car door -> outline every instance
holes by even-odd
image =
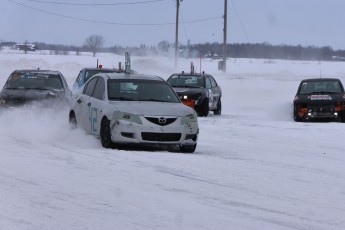
[[[98,77],[98,81],[97,82],[94,90],[93,93],[89,99],[89,103],[87,104],[89,108],[88,127],[88,132],[89,132],[95,135],[99,135],[100,129],[100,125],[102,117],[103,106],[105,106],[104,100],[105,92],[105,83],[103,78],[102,77]]]
[[[205,78],[205,85],[208,92],[209,106],[210,109],[213,109],[214,105],[215,101],[214,103],[214,97],[212,89],[212,85],[209,77],[207,75]]]
[[[209,76],[206,77],[206,82],[210,82],[206,84],[209,85],[209,91],[210,99],[209,97],[210,105],[210,109],[213,109],[217,107],[217,103],[219,99],[220,95],[220,91],[218,87],[216,82],[213,77],[209,75]]]
[[[90,130],[89,127],[89,121],[88,123],[91,101],[91,96],[93,93],[95,86],[97,82],[98,78],[93,78],[86,84],[83,91],[77,98],[77,106],[78,108],[76,112],[80,115],[78,116],[77,114],[77,121],[81,126],[84,129],[88,131]]]

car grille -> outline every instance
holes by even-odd
[[[143,140],[148,141],[165,142],[170,142],[179,141],[181,137],[181,133],[160,133],[146,132],[142,132],[141,135]]]
[[[165,126],[170,124],[176,121],[177,118],[173,118],[157,117],[145,117],[147,120],[153,123],[161,126]]]

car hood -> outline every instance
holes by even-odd
[[[156,102],[136,101],[137,102],[127,101],[118,101],[114,102],[110,102],[111,105],[115,107],[116,110],[123,112],[146,116],[184,116],[195,113],[194,112],[194,110],[187,106],[181,103]]]
[[[173,88],[175,92],[179,95],[183,94],[188,95],[199,93],[203,92],[206,89],[202,88],[196,88],[180,87],[175,87]]]
[[[0,97],[6,101],[7,104],[7,102],[15,104],[20,103],[18,104],[23,103],[29,101],[41,100],[53,98],[61,98],[65,95],[63,90],[50,90],[30,89],[25,89],[27,90],[21,89],[3,89],[1,92]]]

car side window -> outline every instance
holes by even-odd
[[[98,80],[93,93],[92,96],[93,97],[100,100],[103,100],[105,91],[105,83],[103,78],[99,78],[99,80]]]
[[[78,76],[76,81],[79,86],[82,82],[81,81],[82,76],[82,72],[81,70]]]
[[[93,79],[88,82],[88,83],[84,88],[83,94],[90,96],[91,96],[94,90],[96,83],[98,79],[99,78],[93,78]]]
[[[209,77],[207,76],[205,80],[206,80],[206,88],[209,89],[213,86],[212,85]]]
[[[217,87],[217,84],[215,80],[212,76],[209,76],[209,78],[211,82],[211,86],[213,87]]]

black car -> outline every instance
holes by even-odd
[[[0,105],[4,107],[8,107],[26,104],[35,101],[50,101],[46,104],[51,104],[52,100],[59,102],[63,102],[60,104],[67,104],[69,101],[71,96],[71,92],[65,79],[61,72],[57,71],[45,70],[16,70],[11,73],[6,82],[0,94]]]
[[[294,106],[293,115],[295,121],[322,120],[326,119],[329,120],[345,121],[345,98],[344,89],[342,84],[340,80],[335,78],[317,78],[313,79],[308,79],[302,80],[298,88],[298,90],[293,102]]]
[[[98,73],[123,73],[126,71],[122,69],[118,69],[106,68],[99,67],[97,68],[83,68],[79,73],[73,85],[73,91],[75,91],[76,92],[81,90],[86,82],[93,76]],[[136,73],[135,71],[131,71],[132,73]]]
[[[167,79],[168,83],[173,87],[175,91],[178,95],[180,99],[184,104],[194,108],[198,115],[199,116],[208,116],[209,111],[213,111],[214,115],[220,115],[222,107],[221,101],[222,93],[221,87],[217,83],[213,76],[209,74],[201,73],[186,73],[182,72],[173,74]]]

